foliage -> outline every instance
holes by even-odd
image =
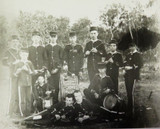
[[[7,30],[7,24],[6,20],[4,16],[0,16],[0,46],[2,46],[2,44],[6,43],[6,42],[7,34],[6,36]]]
[[[7,42],[8,35],[7,34],[8,25],[5,17],[4,16],[0,16],[0,54],[1,56],[3,52],[5,47],[8,45]]]
[[[88,40],[89,34],[89,30],[88,32],[91,22],[89,19],[85,18],[83,18],[79,19],[76,23],[75,22],[71,28],[71,30],[76,31],[77,35],[77,38],[80,44],[85,45],[85,44]]]
[[[107,5],[106,7],[102,14],[101,13],[100,19],[103,23],[104,24],[107,31],[110,31],[111,35],[111,39],[113,38],[120,39],[121,35],[129,31],[131,32],[132,29],[137,29],[142,27],[146,27],[147,28],[152,26],[155,22],[154,18],[146,16],[144,13],[144,7],[142,5],[138,5],[135,7],[131,8],[127,8],[124,6],[120,4],[114,4],[108,7]]]
[[[58,42],[60,43],[65,42],[67,36],[65,35],[68,33],[69,23],[69,19],[65,17],[56,18],[51,15],[47,16],[44,12],[37,12],[33,14],[21,11],[19,17],[17,21],[17,29],[21,38],[23,45],[27,45],[27,46],[31,45],[31,36],[33,31],[35,31],[35,30],[40,32],[42,39],[42,43],[44,44],[48,43],[49,36],[48,38],[48,36],[50,31],[57,31],[58,33]]]

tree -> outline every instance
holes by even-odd
[[[8,37],[7,32],[7,26],[8,28],[7,24],[8,25],[5,17],[4,16],[0,16],[0,54],[1,56],[4,49],[8,44],[7,43],[7,35]]]
[[[31,45],[31,40],[32,32],[35,31],[35,30],[40,32],[42,39],[42,44],[46,44],[47,40],[48,42],[49,32],[52,31],[58,31],[58,42],[62,43],[63,44],[66,40],[67,35],[69,26],[69,18],[65,17],[56,18],[51,15],[47,15],[43,12],[37,12],[33,14],[25,12],[20,11],[20,13],[19,17],[17,21],[17,28],[20,38],[21,36],[21,41],[25,47]]]
[[[113,38],[120,39],[121,35],[122,35],[127,32],[130,31],[132,37],[131,29],[138,29],[142,27],[146,27],[147,28],[152,26],[155,22],[155,20],[151,17],[146,16],[144,13],[144,9],[145,7],[139,4],[132,8],[126,8],[124,5],[120,4],[113,4],[112,6],[106,7],[102,14],[100,15],[100,19],[103,23],[104,24],[107,31],[110,31],[111,36],[111,40]]]
[[[78,20],[76,24],[75,22],[71,28],[71,30],[76,31],[78,40],[78,42],[84,46],[88,40],[89,34],[89,28],[91,24],[91,21],[89,19],[85,18],[82,18]]]

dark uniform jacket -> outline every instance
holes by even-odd
[[[45,49],[43,46],[33,47],[35,46],[31,46],[27,49],[29,50],[29,55],[28,59],[32,62],[34,67],[36,70],[41,69],[42,69],[43,66],[46,66],[45,61],[46,60]]]
[[[97,93],[101,95],[102,94],[104,90],[108,89],[115,90],[115,86],[113,82],[109,76],[105,76],[104,78],[101,78],[99,74],[96,74],[93,80],[90,84],[88,88],[89,90],[93,90]]]
[[[69,122],[70,122],[74,120],[75,116],[75,107],[73,106],[66,106],[65,102],[62,102],[58,103],[52,106],[51,110],[53,111],[51,113],[53,116],[57,114],[58,115],[62,116],[65,115],[66,117],[65,121],[66,119],[68,123]],[[62,118],[59,120],[64,120]]]
[[[125,76],[131,75],[135,77],[134,78],[139,80],[140,78],[140,70],[143,65],[142,58],[141,59],[141,54],[140,53],[136,51],[136,52],[131,53],[129,52],[126,56],[124,63],[124,66],[130,66],[133,68],[130,70],[126,70],[126,72]]]
[[[122,67],[123,66],[123,62],[122,55],[118,52],[117,51],[114,53],[109,53],[106,55],[106,59],[104,60],[108,61],[111,57],[113,59],[113,63],[109,62],[106,64],[106,71],[107,75],[114,76],[118,77],[119,73],[119,67]]]
[[[91,41],[87,43],[85,48],[84,53],[86,53],[86,51],[91,51],[92,47],[93,48],[95,48],[99,51],[97,53],[93,53],[91,52],[90,55],[86,56],[88,60],[87,64],[88,68],[92,70],[93,68],[97,70],[98,68],[97,67],[97,63],[100,62],[101,62],[102,58],[103,57],[107,54],[106,53],[104,45],[100,40],[97,40],[97,41],[93,43],[92,41]],[[92,66],[94,67],[91,67]]]
[[[34,89],[34,95],[35,99],[38,99],[40,96],[40,98],[44,98],[48,95],[46,95],[46,91],[49,91],[50,89],[48,84],[44,84],[43,86],[38,85],[40,84],[35,84],[33,91]]]
[[[91,103],[89,103],[91,102],[85,99],[84,98],[81,104],[74,103],[76,104],[74,104],[75,110],[75,115],[78,120],[79,117],[83,117],[85,115],[91,115],[95,110],[96,112],[96,107],[97,109],[96,105],[94,105]]]
[[[34,67],[31,61],[29,61],[25,62],[25,63],[20,60],[20,61],[15,64],[14,73],[18,80],[18,86],[32,86],[32,76],[34,73]],[[17,74],[16,74],[18,69],[20,68],[21,69],[23,67],[27,67],[27,71],[25,70],[21,70],[21,72]]]
[[[88,88],[89,90],[93,90],[97,93],[99,94],[100,93],[101,85],[100,87],[101,82],[101,78],[99,74],[96,74],[93,79]]]
[[[10,69],[10,76],[13,76],[13,72],[15,64],[12,64],[17,60],[19,60],[19,52],[15,49],[11,48],[6,51],[2,60],[3,65],[8,66]]]
[[[103,92],[107,89],[114,90],[115,86],[113,82],[109,76],[105,76],[105,77],[101,79],[101,94],[103,94]]]
[[[81,45],[76,45],[74,46],[70,45],[66,45],[64,51],[64,59],[67,63],[69,72],[73,73],[77,75],[78,75],[78,73],[82,70],[83,64],[83,49]]]
[[[53,46],[50,44],[48,44],[45,48],[46,53],[47,57],[47,66],[50,72],[52,72],[50,71],[57,68],[60,69],[62,65],[63,51],[62,47],[58,45]]]

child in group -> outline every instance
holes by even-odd
[[[52,105],[52,101],[51,94],[55,93],[54,92],[53,88],[51,92],[51,89],[48,83],[45,83],[45,78],[43,76],[39,76],[33,88],[34,98],[34,102],[33,104],[35,108],[38,112],[42,111],[46,106],[49,107]],[[47,105],[47,101],[48,99],[48,103]]]
[[[35,72],[32,62],[28,60],[28,52],[26,48],[22,48],[24,49],[21,49],[19,53],[20,57],[20,60],[15,64],[14,75],[17,79],[18,87],[19,106],[20,111],[21,115],[22,116],[26,116],[30,115],[31,111],[31,107],[32,101],[31,103],[32,89],[32,75],[35,75],[36,74],[36,70]]]

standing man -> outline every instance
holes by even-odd
[[[123,66],[123,62],[122,55],[118,52],[117,51],[117,43],[119,43],[115,40],[111,40],[110,43],[110,51],[106,56],[105,62],[106,64],[106,74],[110,76],[115,86],[115,89],[114,90],[117,95],[118,93],[118,82],[119,72],[119,68]]]
[[[8,114],[12,117],[12,116],[16,116],[19,112],[18,101],[18,94],[17,79],[13,76],[13,72],[15,65],[15,64],[19,59],[19,48],[20,50],[19,46],[20,46],[19,40],[17,35],[12,35],[11,44],[10,43],[11,47],[8,49],[7,49],[4,55],[4,59],[3,57],[2,62],[4,66],[8,66],[10,71],[10,90],[9,105],[9,110]]]
[[[129,47],[129,52],[126,56],[126,58],[124,62],[125,76],[124,74],[125,79],[125,83],[127,92],[128,102],[128,111],[131,116],[134,112],[134,92],[135,80],[140,78],[139,77],[140,70],[142,66],[142,62],[141,55],[137,50],[136,45],[132,43]]]
[[[54,102],[52,103],[56,103],[58,102],[59,86],[60,76],[60,72],[62,64],[63,52],[63,50],[61,46],[57,44],[57,32],[53,31],[55,32],[50,32],[50,39],[51,41],[45,48],[47,56],[47,65],[48,69],[51,74],[51,77],[49,79],[49,83],[53,88],[54,90],[55,88],[55,93],[53,97],[54,98]]]
[[[95,74],[98,73],[98,69],[97,65],[99,61],[100,63],[102,60],[102,56],[103,58],[106,54],[105,48],[103,43],[97,38],[98,36],[98,28],[96,27],[91,27],[90,30],[90,35],[91,41],[90,41],[86,44],[84,52],[86,58],[87,56],[87,66],[90,83],[92,81]]]
[[[33,41],[32,45],[28,48],[29,52],[29,56],[28,59],[32,62],[35,69],[35,70],[39,71],[39,74],[38,74],[34,76],[32,82],[32,84],[33,86],[38,77],[40,75],[44,72],[40,70],[44,67],[43,66],[47,65],[45,63],[46,54],[45,56],[45,48],[41,45],[40,41],[41,43],[41,37],[39,32],[38,31],[34,31],[32,35],[32,41]]]
[[[64,62],[66,62],[68,66],[69,75],[74,75],[78,76],[78,78],[82,75],[83,59],[83,49],[81,45],[77,44],[77,37],[75,32],[70,32],[69,36],[70,44],[65,46],[64,53]]]

